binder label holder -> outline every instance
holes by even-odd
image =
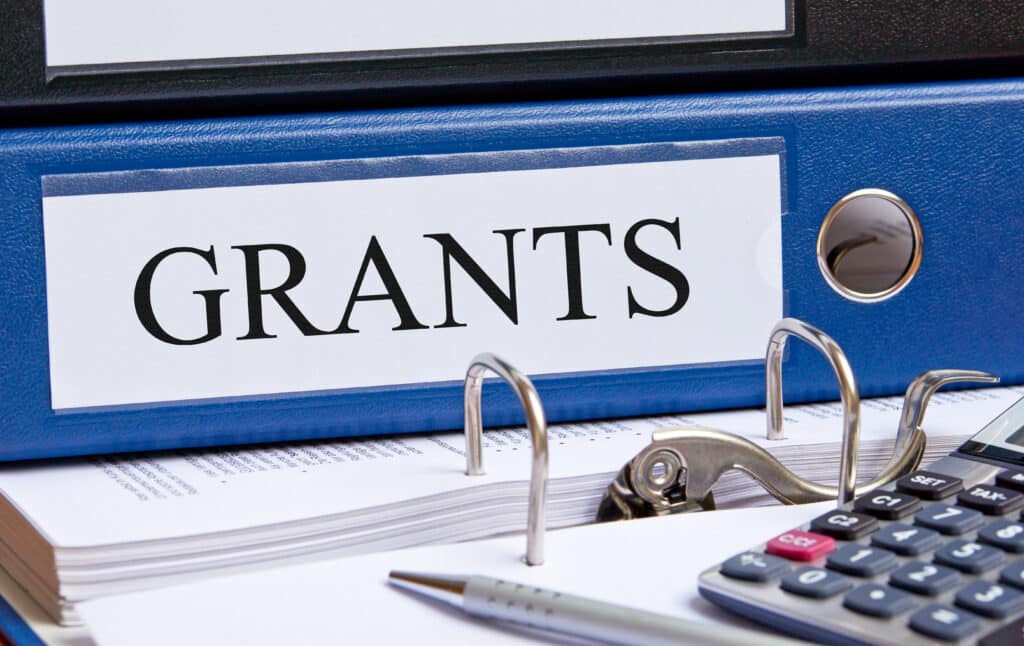
[[[781,215],[785,209],[783,140],[767,139],[666,143],[221,167],[131,171],[43,177],[43,205],[51,406],[59,411],[303,393],[446,382],[461,371],[460,358],[501,338],[501,351],[548,375],[655,367],[758,361],[763,335],[783,313]],[[680,335],[702,342],[679,344]]]
[[[280,62],[307,59],[334,61],[356,57],[386,59],[416,53],[481,53],[569,49],[588,45],[665,44],[778,37],[794,32],[794,0],[678,0],[645,3],[625,10],[617,0],[520,0],[502,3],[481,3],[468,0],[433,0],[428,3],[392,0],[355,4],[297,0],[284,4],[268,0],[220,0],[214,7],[202,0],[179,0],[171,10],[160,3],[137,0],[103,0],[85,10],[73,0],[47,0],[44,5],[47,66],[53,68],[149,69],[188,61],[193,66],[255,65],[272,56]]]

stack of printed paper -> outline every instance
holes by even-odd
[[[529,436],[523,429],[488,431],[485,436],[485,476],[465,476],[464,439],[459,433],[278,445],[99,458],[0,468],[0,563],[50,614],[65,623],[75,623],[74,603],[96,597],[174,583],[205,575],[243,571],[286,563],[518,532],[525,528],[530,457]],[[694,423],[741,434],[769,448],[800,476],[836,483],[841,426],[838,404],[791,407],[786,412],[786,440],[766,442],[764,412],[756,410],[552,426],[547,524],[550,528],[591,522],[605,488],[621,467],[649,443],[652,430]],[[943,455],[1017,399],[1024,388],[1007,388],[939,394],[933,401],[924,426],[929,436],[927,460]],[[877,472],[889,457],[899,418],[900,398],[864,401],[859,473],[865,479]],[[714,489],[720,506],[749,506],[772,502],[754,481],[741,473],[728,473]]]

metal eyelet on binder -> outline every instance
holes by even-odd
[[[844,486],[831,487],[806,480],[794,474],[766,450],[744,438],[727,432],[699,427],[655,431],[651,443],[624,466],[608,488],[599,508],[597,520],[607,521],[703,510],[716,508],[711,488],[726,471],[737,469],[753,477],[775,498],[786,504],[818,502],[842,496]],[[919,375],[907,389],[893,453],[887,465],[874,480],[857,488],[858,493],[868,492],[914,470],[923,458],[926,440],[922,427],[923,419],[930,398],[941,386],[954,382],[973,381],[995,383],[999,378],[985,372],[961,370],[932,370]],[[769,405],[768,424],[769,437],[781,435],[781,382],[777,374],[773,377],[773,361],[781,358],[783,340],[795,330],[797,335],[810,334],[839,359],[843,352],[829,337],[812,326],[791,319],[782,321],[773,331],[766,361]],[[844,416],[844,460],[856,461],[856,441],[849,442],[851,433],[857,433],[853,421],[859,419],[859,398],[851,374],[844,408],[853,412]],[[845,463],[840,467],[852,487],[855,470]],[[844,358],[833,363],[838,375],[846,363]],[[779,416],[773,422],[773,412]]]
[[[547,425],[539,396],[529,378],[507,362],[491,353],[482,353],[473,358],[467,370],[464,386],[464,423],[466,442],[467,475],[484,475],[482,463],[482,438],[483,432],[481,398],[484,374],[488,371],[494,372],[508,383],[517,394],[524,411],[532,445],[532,461],[528,505],[527,540],[526,564],[531,565],[540,565],[544,562],[543,543],[545,525],[546,491],[548,475],[548,454]]]

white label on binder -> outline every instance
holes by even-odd
[[[769,331],[783,314],[781,224],[783,201],[780,154],[753,154],[742,156],[483,172],[157,190],[151,185],[130,192],[72,191],[43,198],[52,406],[59,409],[461,380],[469,358],[482,350],[500,354],[531,375],[761,360]]]
[[[781,33],[787,31],[787,0],[517,0],[513,2],[483,2],[479,0],[379,0],[355,2],[312,0],[175,0],[45,0],[44,9],[47,66],[70,66],[399,50],[668,37],[695,37]]]

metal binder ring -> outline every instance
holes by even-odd
[[[481,398],[484,374],[489,370],[504,379],[515,391],[523,408],[532,443],[532,463],[529,489],[526,564],[531,565],[540,565],[544,562],[543,547],[548,469],[548,448],[546,420],[539,396],[529,378],[507,362],[491,353],[482,353],[473,358],[467,371],[464,386],[464,424],[466,440],[467,475],[482,475],[482,438],[483,432]]]
[[[805,341],[824,355],[832,367],[838,381],[843,409],[843,425],[844,429],[840,459],[839,490],[838,503],[844,504],[853,498],[856,479],[856,464],[860,425],[860,399],[853,372],[842,350],[834,340],[816,327],[794,318],[784,318],[772,329],[766,353],[767,436],[769,440],[785,439],[783,428],[782,359],[786,342],[791,335]]]

